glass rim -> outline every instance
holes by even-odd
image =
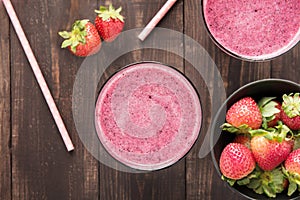
[[[204,4],[208,1],[206,0],[201,0],[202,12],[202,17],[205,27],[206,30],[209,36],[216,46],[228,55],[241,60],[243,61],[258,62],[268,61],[276,58],[286,53],[292,49],[299,43],[300,39],[300,26],[298,30],[298,31],[289,43],[274,52],[257,56],[253,56],[241,55],[231,50],[220,43],[213,35],[207,24],[205,14],[205,8]]]

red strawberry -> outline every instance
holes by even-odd
[[[241,135],[236,135],[233,141],[235,143],[239,143],[244,145],[248,148],[250,149],[250,143],[251,139],[249,135],[239,134]]]
[[[71,32],[64,31],[60,32],[59,31],[59,35],[65,39],[65,40],[60,47],[65,48],[67,47],[71,52],[77,56],[83,57],[91,55],[96,53],[100,50],[101,46],[101,39],[94,25],[88,20],[78,20],[72,25],[72,29]]]
[[[241,144],[237,143],[229,143],[224,149],[221,154],[220,161],[219,166],[220,164],[220,169],[222,173],[225,177],[230,179],[237,180],[245,177],[253,171],[255,167],[255,161],[251,151],[248,148]]]
[[[283,168],[283,172],[285,173],[288,178],[290,184],[289,185],[288,194],[289,196],[293,194],[296,190],[298,186],[298,190],[300,190],[300,149],[298,149],[289,154],[289,155],[284,164],[285,168]]]
[[[273,99],[277,98],[275,97],[263,97],[258,103],[263,119],[263,122],[262,127],[266,129],[269,127],[273,127],[277,125],[281,115],[281,103],[278,101]]]
[[[242,125],[248,125],[250,128],[255,129],[259,129],[262,123],[262,116],[260,112],[260,110],[257,104],[252,97],[246,97],[241,99],[232,105],[229,109],[226,114],[226,121],[230,124],[236,127],[238,127]]]
[[[124,26],[124,19],[122,15],[120,13],[122,9],[121,7],[116,10],[114,8],[111,4],[108,9],[106,7],[100,6],[100,9],[94,11],[98,14],[95,20],[95,25],[102,39],[107,42],[112,42],[121,32]]]
[[[281,114],[282,121],[291,129],[294,130],[300,130],[300,93],[296,93],[293,95],[294,94],[287,95],[283,95],[283,99],[282,108],[283,112]]]
[[[293,142],[292,140],[288,141],[284,140],[280,142],[275,140],[267,139],[266,137],[262,136],[254,136],[251,140],[250,146],[255,159],[257,163],[260,168],[266,171],[268,171],[272,170],[281,164],[287,157],[292,150],[293,148]]]
[[[289,155],[285,162],[285,167],[287,171],[291,173],[295,173],[299,175],[299,179],[300,177],[300,149],[298,149],[296,150],[289,154]]]

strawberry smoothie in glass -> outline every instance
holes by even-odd
[[[193,145],[198,137],[200,131],[202,116],[202,112],[198,94],[190,82],[178,71],[173,68],[159,63],[148,62],[133,64],[122,69],[113,75],[104,85],[101,90],[96,103],[95,116],[95,124],[97,133],[100,140],[104,147],[111,156],[122,163],[132,168],[142,170],[157,170],[172,165],[186,155]]]
[[[300,38],[300,0],[240,0],[203,0],[202,2],[204,19],[208,30],[218,46],[226,52],[235,57],[248,60],[265,60],[273,58],[286,52],[298,43]]]

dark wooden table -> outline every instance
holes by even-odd
[[[53,119],[43,97],[2,3],[0,3],[0,108],[0,199],[6,200],[13,199],[51,199],[55,200],[74,199],[128,200],[149,199],[157,200],[212,199],[242,199],[226,188],[216,173],[210,155],[202,159],[197,156],[203,139],[201,135],[192,151],[184,159],[169,168],[149,173],[135,174],[120,172],[104,165],[98,161],[86,150],[77,134],[72,115],[72,91],[76,73],[84,59],[75,57],[65,50],[60,49],[61,39],[56,32],[70,27],[74,20],[86,18],[93,20],[95,16],[93,11],[101,4],[109,5],[110,1],[85,0],[53,0],[49,1],[31,0],[26,1],[12,0],[13,4],[47,82],[75,145],[75,149],[72,153],[68,153],[65,148]],[[286,54],[270,61],[264,62],[249,62],[238,60],[223,53],[212,41],[209,37],[203,23],[200,0],[179,0],[158,26],[181,32],[193,38],[207,50],[217,65],[223,80],[227,95],[248,82],[271,77],[288,79],[299,83],[300,71],[300,46],[298,45]],[[124,30],[144,27],[166,0],[134,0],[122,1],[112,0],[114,6],[122,6],[126,22]],[[133,62],[148,60],[154,60],[175,66],[193,80],[193,72],[185,67],[190,65],[182,58],[167,52],[153,49],[142,49],[126,54],[114,62],[115,69]],[[210,105],[210,100],[205,83],[199,79],[196,86],[200,92],[202,105]],[[206,130],[211,120],[211,112],[205,109],[202,132]]]

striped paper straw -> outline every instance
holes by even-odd
[[[152,19],[146,26],[139,35],[138,38],[142,41],[144,41],[146,38],[151,32],[160,21],[170,9],[174,4],[177,0],[168,0],[163,6]]]
[[[2,0],[9,16],[12,23],[22,46],[29,62],[42,92],[50,110],[58,128],[60,132],[62,138],[68,151],[70,151],[74,150],[74,147],[66,129],[63,121],[54,101],[46,82],[35,57],[28,41],[22,28],[18,18],[12,5],[10,1],[11,0]]]

